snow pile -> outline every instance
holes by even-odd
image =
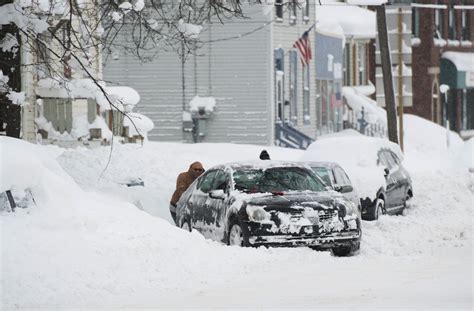
[[[382,107],[377,106],[377,102],[368,97],[375,89],[373,85],[367,85],[369,86],[347,87],[342,87],[342,93],[346,100],[347,104],[351,109],[360,114],[363,108],[364,110],[364,114],[365,120],[369,123],[373,124],[375,123],[386,124],[386,112]]]
[[[378,155],[378,151],[382,148],[390,149],[403,159],[399,146],[384,139],[365,136],[360,134],[355,135],[354,131],[350,131],[350,136],[345,136],[343,132],[337,136],[323,137],[317,140],[309,146],[301,159],[303,161],[320,161],[335,162],[341,165],[348,174],[360,197],[373,199],[380,188],[386,188],[386,183],[384,176],[384,168],[377,165]]]
[[[408,114],[404,114],[404,136],[405,152],[407,155],[407,161],[406,165],[409,169],[414,171],[421,170],[425,170],[428,168],[437,168],[467,170],[466,164],[455,160],[463,154],[464,143],[457,133],[449,131],[450,148],[447,147],[447,133],[446,128],[418,116]]]
[[[169,224],[168,203],[175,186],[177,175],[198,159],[202,161],[206,169],[218,164],[243,160],[256,160],[262,149],[266,149],[274,160],[298,160],[304,151],[264,146],[224,144],[149,143],[143,146],[132,144],[115,144],[109,168],[105,171],[111,147],[67,149],[29,144],[22,141],[0,137],[1,170],[0,191],[10,188],[31,188],[37,205],[11,213],[0,212],[2,242],[0,282],[4,284],[0,308],[86,309],[113,308],[170,308],[314,309],[316,303],[320,309],[354,308],[366,310],[423,308],[470,309],[472,304],[472,196],[465,184],[466,171],[456,173],[448,170],[444,162],[437,166],[424,162],[427,157],[445,157],[446,153],[433,152],[428,141],[423,149],[412,148],[418,138],[413,136],[413,125],[418,131],[430,129],[420,120],[406,123],[406,162],[419,166],[412,173],[415,196],[413,205],[404,216],[382,216],[378,222],[362,222],[363,234],[359,255],[348,258],[335,258],[328,252],[315,252],[309,249],[240,249],[205,240],[196,231],[190,234]],[[126,187],[123,182],[140,177],[144,182],[144,187]],[[446,137],[434,127],[430,139],[437,145]],[[359,138],[353,130],[331,136]],[[347,154],[356,153],[365,146],[358,146]],[[343,144],[335,153],[347,152]]]
[[[25,92],[19,92],[11,91],[7,93],[7,97],[13,104],[17,105],[21,105],[25,104]]]

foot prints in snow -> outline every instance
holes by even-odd
[[[1,238],[1,308],[110,308],[126,307],[201,308],[353,308],[357,309],[412,308],[470,309],[472,304],[472,195],[467,187],[467,172],[441,166],[425,165],[430,150],[406,151],[407,166],[416,165],[412,175],[415,194],[413,205],[404,216],[383,216],[378,222],[363,222],[363,239],[359,255],[347,258],[335,258],[328,252],[317,252],[306,249],[245,249],[229,247],[203,239],[197,232],[189,233],[172,226],[169,222],[153,215],[168,218],[168,203],[178,173],[185,170],[192,161],[201,160],[207,168],[215,164],[237,160],[256,159],[262,148],[268,149],[272,159],[298,159],[303,152],[278,148],[224,144],[205,144],[191,145],[149,142],[142,147],[135,145],[115,145],[111,165],[101,176],[108,157],[109,148],[64,150],[56,148],[29,145],[28,150],[14,147],[2,138],[2,182],[6,165],[6,152],[14,153],[17,165],[7,164],[20,172],[33,153],[40,158],[41,178],[39,183],[28,182],[39,179],[25,173],[21,184],[32,188],[37,206],[11,213],[0,213]],[[146,187],[127,187],[119,184],[134,177],[142,177]],[[147,213],[140,211],[133,203],[139,203]]]

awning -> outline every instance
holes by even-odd
[[[441,84],[447,84],[451,89],[455,89],[474,88],[474,53],[458,52],[450,52],[452,51],[443,53],[440,62],[440,78]]]

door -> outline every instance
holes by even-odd
[[[386,197],[385,208],[388,210],[396,206],[397,206],[396,197],[397,199],[397,183],[395,171],[394,172],[395,163],[393,159],[390,155],[387,150],[383,150],[379,152],[379,165],[384,169],[388,169],[388,174],[385,174],[386,183],[385,196]]]
[[[225,233],[226,221],[225,217],[226,213],[226,208],[228,200],[229,183],[226,174],[223,170],[219,169],[213,177],[213,181],[207,198],[202,210],[206,216],[202,225],[201,232],[206,237],[218,241],[222,241]],[[215,197],[210,194],[219,190],[224,193],[224,197]]]
[[[349,178],[345,172],[341,167],[337,166],[334,169],[335,180],[337,185],[340,186],[352,186],[352,184]],[[347,199],[355,203],[358,208],[360,204],[360,201],[357,193],[354,188],[352,191],[344,193],[343,194]]]
[[[395,163],[394,174],[394,178],[396,179],[397,185],[396,197],[394,200],[397,206],[401,206],[404,205],[405,197],[406,199],[406,194],[408,190],[409,178],[408,172],[405,170],[401,164],[401,161],[395,153],[389,151],[389,154],[392,158]]]
[[[216,170],[212,170],[205,173],[199,180],[196,186],[196,189],[193,193],[188,203],[189,209],[191,210],[192,220],[192,227],[201,232],[205,226],[205,222],[209,219],[210,215],[208,213],[209,211],[205,207],[207,201],[208,195],[211,189],[215,174],[216,174]]]

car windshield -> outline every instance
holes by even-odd
[[[303,191],[325,191],[325,185],[310,171],[303,168],[295,167],[276,167],[274,168],[263,169],[249,168],[242,168],[234,171],[233,176],[236,190],[249,193],[255,193],[259,192],[263,193],[268,192]]]
[[[315,172],[326,184],[326,185],[330,186],[332,185],[330,175],[331,173],[329,169],[325,167],[312,167],[313,172]]]

